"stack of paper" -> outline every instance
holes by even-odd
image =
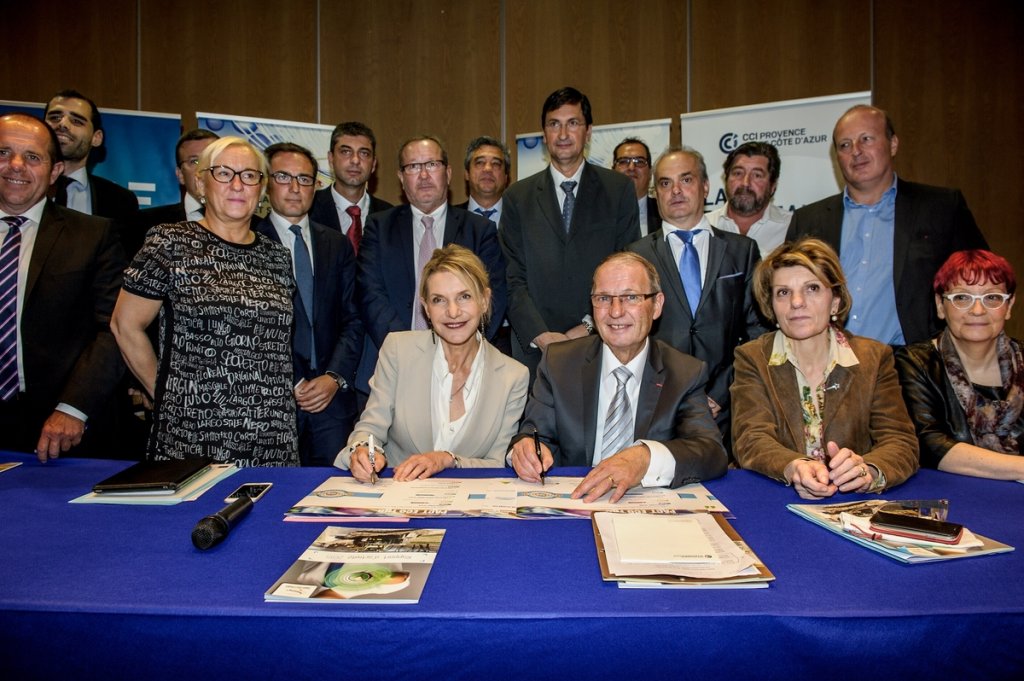
[[[764,588],[775,578],[721,515],[702,512],[676,515],[634,514],[600,512],[593,515],[594,534],[603,578],[607,581],[618,581],[620,588]]]
[[[139,505],[174,505],[184,501],[194,501],[214,485],[232,475],[239,470],[234,464],[211,464],[206,470],[173,493],[157,494],[145,491],[141,492],[105,493],[99,494],[91,492],[71,500],[68,503]]]

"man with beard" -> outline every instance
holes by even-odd
[[[733,350],[739,345],[762,334],[765,330],[757,315],[751,288],[754,267],[759,258],[757,244],[750,238],[712,228],[702,213],[709,188],[706,166],[701,154],[692,148],[678,147],[663,154],[655,165],[654,180],[662,223],[661,229],[630,245],[627,249],[638,253],[654,265],[663,284],[665,296],[663,316],[654,323],[652,337],[706,362],[708,370],[707,393],[711,410],[728,446],[731,416],[729,387],[732,381]]]
[[[368,181],[377,167],[376,150],[376,139],[373,130],[359,121],[341,122],[332,132],[328,160],[335,178],[332,185],[316,192],[309,216],[313,221],[342,232],[347,238],[357,254],[366,221],[370,214],[391,208],[391,204],[368,193]]]
[[[46,107],[44,117],[46,122],[57,134],[64,160],[64,172],[56,183],[55,203],[84,213],[111,219],[124,242],[138,212],[138,201],[134,193],[119,185],[89,172],[88,168],[91,152],[101,147],[105,138],[101,114],[93,101],[75,90],[63,90],[52,97]],[[132,244],[125,242],[126,252]]]
[[[723,165],[725,175],[726,203],[707,214],[708,221],[712,226],[724,231],[745,235],[757,241],[762,257],[784,242],[792,213],[772,204],[781,170],[781,162],[776,148],[772,144],[761,142],[747,142],[730,152]]]
[[[655,198],[649,196],[651,172],[651,154],[648,145],[639,138],[629,137],[622,140],[613,151],[613,169],[631,179],[635,187],[638,204],[641,237],[661,229],[661,219]]]

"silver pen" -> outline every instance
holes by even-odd
[[[374,486],[378,478],[375,467],[375,444],[373,435],[370,433],[368,445],[369,452],[368,457],[371,470],[370,479],[370,484]]]

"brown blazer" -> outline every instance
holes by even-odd
[[[877,466],[886,477],[886,488],[901,484],[918,469],[918,442],[901,393],[890,347],[870,339],[846,335],[860,364],[852,367],[837,366],[827,379],[829,385],[839,385],[835,390],[825,390],[825,439],[860,454],[866,462]],[[732,388],[734,454],[740,466],[786,482],[783,473],[787,463],[804,456],[803,420],[795,370],[791,365],[768,366],[775,334],[768,333],[735,349],[735,377]]]

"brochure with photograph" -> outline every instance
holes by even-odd
[[[329,526],[265,594],[265,602],[340,602],[398,604],[418,603],[444,535],[444,529],[369,529]]]

